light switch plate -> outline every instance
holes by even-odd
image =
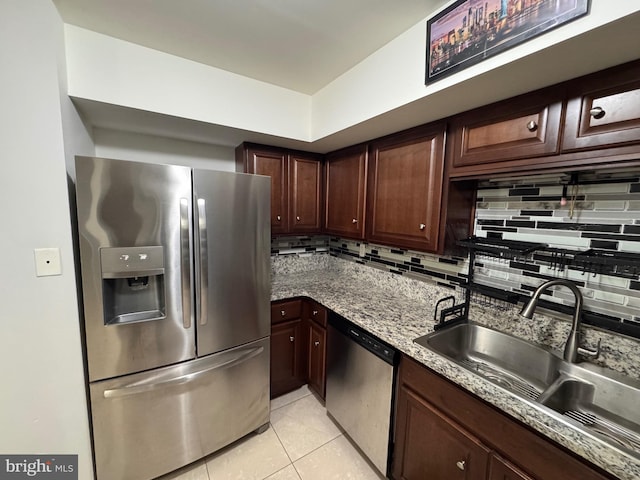
[[[35,262],[36,268],[36,276],[40,277],[45,276],[61,275],[61,269],[60,248],[40,248],[38,249],[34,249]]]

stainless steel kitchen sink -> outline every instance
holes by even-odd
[[[487,327],[472,323],[466,323],[449,327],[418,338],[415,342],[450,359],[465,368],[533,403],[543,407],[551,414],[617,447],[627,450],[637,457],[640,453],[640,382],[610,370],[587,363],[571,363],[564,360],[550,350]]]
[[[558,379],[536,400],[541,404],[569,418],[587,428],[594,434],[614,442],[619,446],[635,452],[640,452],[640,394],[640,382],[594,365],[562,363]]]
[[[462,366],[513,392],[534,400],[548,387],[552,384],[559,374],[559,368],[562,363],[561,359],[548,350],[499,331],[473,323],[464,323],[440,330],[416,339],[415,342],[451,359]]]

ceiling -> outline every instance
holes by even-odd
[[[313,94],[390,41],[431,14],[449,0],[317,0],[53,0],[64,22],[134,43],[306,94]]]

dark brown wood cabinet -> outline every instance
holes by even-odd
[[[273,398],[298,388],[306,383],[313,390],[324,400],[325,395],[326,377],[325,369],[326,363],[326,329],[328,313],[327,309],[317,302],[306,298],[277,301],[271,303],[271,397]]]
[[[615,478],[583,460],[522,424],[411,359],[403,355],[401,360],[397,385],[396,422],[394,437],[394,457],[392,469],[394,479],[413,479],[446,480],[458,478],[476,478],[494,480],[562,479],[567,480],[611,480]],[[440,466],[438,458],[443,458]]]
[[[399,480],[486,480],[487,467],[489,460],[490,450],[471,434],[452,420],[445,416],[414,392],[405,386],[401,386],[398,391],[397,402],[398,415],[396,429],[403,435],[396,435],[396,452],[402,452],[395,457],[394,479]]]
[[[307,337],[302,316],[302,304],[300,299],[289,301],[272,303],[271,350],[270,354],[271,362],[271,398],[273,398],[304,385],[306,381],[307,353]]]
[[[558,87],[536,92],[470,111],[453,118],[450,123],[450,135],[447,145],[447,155],[451,173],[468,172],[482,172],[488,169],[493,170],[501,162],[553,155],[559,151],[564,89]]]
[[[572,151],[584,149],[598,149],[640,143],[640,62],[636,62],[585,77],[568,84],[569,96],[567,107],[562,147],[562,151]]]
[[[488,480],[532,480],[534,479],[509,462],[494,454],[491,458],[490,463],[490,468]]]
[[[324,228],[325,232],[344,237],[358,239],[364,239],[365,233],[365,210],[367,163],[367,145],[358,145],[346,149],[330,153],[325,158],[325,213]]]
[[[290,233],[319,233],[321,229],[322,214],[322,163],[320,158],[314,155],[290,154],[288,156],[290,191],[290,224],[289,229]]]
[[[372,142],[370,149],[367,200],[366,236],[369,241],[427,251],[437,252],[440,229],[440,210],[442,199],[445,124],[435,124],[411,130]]]
[[[236,148],[236,171],[270,176],[272,180],[271,185],[271,229],[273,234],[319,233],[321,229],[322,215],[322,155],[305,152],[289,151],[275,147],[244,143]]]

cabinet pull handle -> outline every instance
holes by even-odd
[[[526,128],[529,130],[527,131],[533,132],[537,130],[538,129],[538,125],[536,122],[532,120],[527,123]]]
[[[279,215],[277,215],[276,218],[278,222],[281,221],[281,216]]]
[[[286,316],[286,312],[285,310],[281,310],[281,315],[282,317]]]
[[[606,114],[605,110],[603,108],[599,107],[595,107],[591,109],[590,110],[590,114],[593,118],[598,119],[599,119],[603,118]]]
[[[352,224],[357,224],[358,220],[355,218],[352,219]]]
[[[456,462],[456,464],[457,468],[458,466],[458,469],[464,471],[465,469],[465,461],[460,461]]]
[[[319,341],[315,341],[314,344],[315,347],[318,347],[320,343]]]
[[[312,312],[312,316],[313,314],[314,316],[318,314],[318,312],[319,311],[315,310]]]
[[[426,225],[422,223],[420,225],[419,223],[419,228],[420,230],[424,230],[426,227]]]
[[[293,342],[294,342],[295,338],[292,336],[290,336],[290,341]]]
[[[296,216],[296,220],[299,221],[301,220],[300,216]]]

